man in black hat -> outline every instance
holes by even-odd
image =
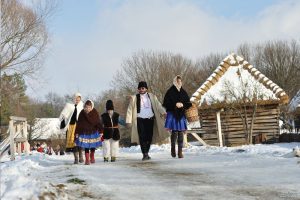
[[[131,96],[129,105],[127,111],[126,122],[131,129],[131,142],[140,144],[143,155],[143,161],[151,159],[149,152],[151,143],[161,143],[169,137],[169,133],[164,129],[164,120],[162,116],[166,116],[166,111],[162,106],[155,95],[147,92],[148,88],[146,81],[141,81],[138,85],[138,94]]]

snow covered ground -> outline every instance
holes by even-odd
[[[102,150],[96,150],[96,163],[88,166],[82,165],[73,165],[72,155],[58,156],[54,155],[50,156],[34,152],[31,156],[17,156],[15,161],[9,161],[8,156],[1,159],[1,200],[22,199],[124,199],[165,199],[169,200],[180,199],[266,199],[274,200],[279,199],[300,199],[300,158],[293,157],[292,149],[300,144],[300,143],[284,143],[268,145],[254,145],[228,148],[192,146],[184,150],[185,159],[170,158],[170,145],[152,146],[151,151],[152,160],[142,162],[139,147],[124,148],[120,149],[120,155],[116,163],[102,163]]]

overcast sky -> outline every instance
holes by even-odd
[[[111,88],[110,83],[113,76],[120,67],[123,60],[139,50],[169,51],[175,53],[180,53],[187,57],[194,59],[201,57],[210,53],[227,52],[235,48],[243,42],[255,43],[273,39],[300,39],[300,0],[294,0],[87,0],[61,0],[55,15],[48,25],[51,35],[51,42],[49,46],[49,52],[44,66],[43,77],[48,83],[34,87],[36,91],[28,90],[28,94],[42,99],[48,92],[55,92],[61,95],[68,94],[78,91],[85,95],[98,94],[102,91]]]

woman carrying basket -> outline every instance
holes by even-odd
[[[165,128],[171,131],[171,155],[172,157],[176,157],[176,152],[175,147],[176,141],[177,139],[178,147],[178,158],[183,158],[182,150],[183,146],[183,132],[187,130],[187,124],[185,114],[185,110],[186,110],[192,106],[190,99],[187,93],[182,87],[182,81],[181,76],[177,75],[174,79],[173,81],[173,85],[169,88],[165,95],[163,105],[166,108],[167,114],[165,125]]]

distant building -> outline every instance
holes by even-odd
[[[59,118],[36,118],[31,128],[30,137],[31,140],[48,140],[52,138],[60,138],[65,137],[65,134],[63,134],[59,127],[59,122],[60,124]]]

